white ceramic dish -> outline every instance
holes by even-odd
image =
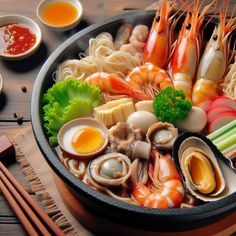
[[[13,23],[23,24],[29,27],[31,31],[35,34],[36,38],[36,41],[34,45],[30,49],[23,53],[15,55],[11,55],[6,53],[0,53],[0,58],[11,60],[18,60],[23,59],[33,54],[39,47],[41,43],[42,39],[42,35],[41,30],[37,23],[31,19],[27,17],[19,15],[6,15],[0,17],[0,26]]]
[[[79,0],[42,0],[39,4],[37,8],[37,15],[39,19],[43,24],[56,31],[65,31],[73,28],[77,25],[78,25],[82,18],[83,13],[83,9],[82,5]],[[43,10],[47,5],[51,3],[55,3],[56,2],[64,2],[72,4],[75,7],[77,11],[77,15],[76,19],[69,24],[60,26],[50,24],[44,20],[43,15]]]

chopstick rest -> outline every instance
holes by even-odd
[[[5,157],[10,155],[11,154],[15,153],[15,149],[13,144],[12,143],[6,135],[4,135],[0,137],[0,160],[1,160]]]

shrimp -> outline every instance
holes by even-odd
[[[111,74],[103,72],[96,72],[85,79],[85,81],[89,83],[89,84],[93,84],[99,87],[103,92],[108,93],[118,94],[127,95],[135,99],[140,100],[151,100],[151,97],[147,95],[143,92],[140,90],[134,88],[130,85],[124,80],[117,75],[115,74]]]
[[[139,24],[135,26],[132,32],[132,34],[129,40],[130,43],[122,45],[119,50],[122,51],[127,52],[139,59],[140,64],[144,63],[143,62],[143,49],[149,33],[149,30],[147,26]]]
[[[169,57],[172,38],[172,35],[173,29],[175,25],[172,20],[175,17],[169,17],[171,13],[175,6],[175,4],[170,4],[169,5],[168,0],[164,0],[162,4],[161,9],[157,10],[156,15],[153,21],[152,25],[148,39],[144,48],[144,62],[149,62],[163,69],[166,65]]]
[[[161,154],[156,150],[152,150],[151,161],[149,165],[149,179],[146,184],[142,183],[138,183],[133,187],[132,194],[133,196],[140,205],[151,208],[169,208],[178,207],[182,201],[184,196],[184,188],[179,174],[176,167],[169,154]]]
[[[204,20],[204,16],[208,10],[214,3],[216,1],[213,1],[203,9],[203,11],[199,14],[200,8],[199,0],[194,0],[194,4],[193,8],[189,5],[189,12],[186,17],[180,32],[175,49],[173,54],[173,58],[171,64],[171,68],[173,77],[174,85],[177,90],[183,90],[187,99],[191,101],[192,97],[192,86],[195,76],[200,55],[201,39],[201,35],[200,28]]]
[[[114,41],[114,45],[117,51],[118,50],[119,50],[121,46],[127,43],[128,43],[129,39],[131,35],[132,31],[133,28],[131,24],[125,24],[121,26],[118,31],[116,37]]]
[[[135,26],[132,32],[132,34],[129,40],[131,44],[135,47],[137,51],[142,52],[149,34],[149,30],[147,26],[139,24]]]
[[[218,85],[226,72],[227,68],[230,63],[229,50],[230,52],[230,41],[228,38],[232,31],[236,29],[235,21],[236,23],[236,17],[232,18],[232,16],[226,24],[226,6],[220,13],[219,19],[220,19],[218,26],[214,30],[209,42],[208,43],[204,53],[200,61],[197,73],[196,81],[193,89],[192,100],[194,105],[198,106],[202,104],[206,101],[218,95]]]
[[[141,90],[149,96],[153,98],[155,94],[161,90],[163,90],[169,86],[173,86],[172,80],[166,71],[158,67],[151,64],[147,64],[134,68],[126,78],[126,81],[133,87],[139,90]]]

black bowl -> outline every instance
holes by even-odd
[[[102,23],[93,25],[77,33],[62,44],[47,60],[39,73],[33,89],[31,105],[31,114],[33,129],[37,142],[47,162],[55,172],[64,182],[78,199],[82,203],[91,210],[96,212],[101,215],[121,224],[135,227],[139,229],[150,231],[174,231],[187,230],[208,225],[224,217],[235,210],[236,206],[236,193],[216,202],[206,204],[190,209],[151,209],[129,204],[109,197],[94,190],[80,181],[68,171],[60,161],[54,148],[49,144],[48,139],[43,128],[42,100],[42,96],[53,83],[52,75],[55,71],[58,64],[69,58],[78,58],[78,53],[85,50],[88,46],[88,42],[90,38],[95,36],[102,32],[107,31],[114,35],[119,27],[125,23],[130,23],[134,24],[142,23],[150,26],[155,13],[152,11],[133,11],[113,18]],[[215,23],[211,22],[208,26],[206,32],[207,38],[212,32]]]

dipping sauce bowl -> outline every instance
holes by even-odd
[[[0,58],[11,60],[16,60],[23,59],[33,54],[39,47],[42,39],[42,35],[39,27],[34,21],[29,18],[19,15],[6,15],[0,17]]]
[[[39,3],[39,4],[37,8],[37,15],[40,21],[45,25],[54,30],[59,31],[65,31],[74,28],[81,20],[83,12],[83,8],[81,4],[78,0],[44,0]]]

